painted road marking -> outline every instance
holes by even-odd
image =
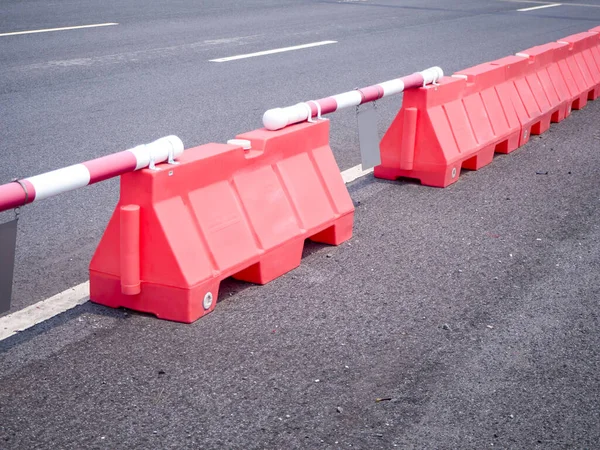
[[[548,8],[560,6],[562,6],[562,4],[560,3],[555,3],[551,4],[546,4],[533,7],[519,9],[516,11],[523,12],[530,11]]]
[[[54,317],[68,310],[85,303],[89,300],[89,280],[83,283],[57,294],[52,297],[0,318],[0,341],[8,338],[18,333]],[[342,172],[341,173],[343,179],[346,184],[373,172],[373,168],[363,170],[360,164]]]
[[[273,54],[303,49],[326,45],[333,44],[337,43],[337,41],[321,41],[318,42],[300,45],[269,50],[252,53],[220,58],[210,60],[210,62],[225,62],[242,59]]]
[[[21,35],[30,34],[50,32],[57,31],[62,31],[80,29],[100,27],[113,26],[118,25],[118,23],[104,23],[102,24],[96,24],[76,26],[45,29],[31,30],[27,31],[23,31],[4,33],[0,33],[0,37],[7,36]]]
[[[343,179],[346,184],[351,182],[370,173],[372,173],[374,169],[372,168],[365,170],[362,169],[362,165],[360,164],[353,167],[342,172],[341,173]]]
[[[544,5],[555,5],[555,3],[551,2],[531,0],[498,0],[501,1],[515,3],[535,4]],[[566,4],[562,4],[562,6],[567,6],[571,7],[573,6],[577,7],[581,7],[600,8],[600,5],[595,4],[579,3],[570,3]]]
[[[89,281],[85,282],[21,310],[0,318],[0,341],[1,341],[19,332],[27,329],[88,301],[89,297]]]

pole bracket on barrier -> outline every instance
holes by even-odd
[[[316,107],[317,111],[317,120],[322,120],[322,112],[320,103],[316,101],[312,100],[306,102],[307,106],[309,103],[313,103]],[[312,108],[310,113],[309,117],[312,116]]]
[[[176,161],[175,160],[175,150],[172,144],[171,143],[168,153],[168,161],[167,161],[169,165],[179,165],[180,163]]]
[[[155,162],[155,158],[154,153],[152,149],[152,147],[150,147],[149,150],[149,163],[148,168],[151,170],[155,171],[159,171],[160,169],[156,167]]]
[[[315,122],[312,118],[312,110],[309,104],[308,103],[310,102],[303,102],[305,103],[300,103],[307,111],[307,122],[313,123]]]

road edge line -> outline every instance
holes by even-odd
[[[0,318],[0,342],[16,334],[54,317],[79,305],[86,303],[89,298],[89,280],[76,286],[70,288],[47,299],[36,303],[25,308]]]

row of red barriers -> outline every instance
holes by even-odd
[[[190,323],[215,308],[220,282],[227,277],[263,284],[299,266],[305,239],[336,245],[350,238],[352,234],[354,207],[329,146],[329,121],[319,120],[294,125],[275,131],[260,129],[239,136],[229,144],[209,144],[187,150],[180,158],[178,165],[160,164],[157,170],[146,169],[122,175],[120,200],[90,265],[90,298],[94,302],[113,307],[122,307],[152,313],[161,318]],[[430,186],[445,186],[457,180],[461,168],[477,169],[491,162],[495,152],[509,153],[527,142],[530,135],[544,133],[552,122],[558,122],[600,95],[600,28],[570,36],[558,42],[532,48],[516,55],[470,68],[440,80],[439,84],[406,91],[402,108],[381,142],[381,165],[375,168],[375,175],[382,178],[412,177]]]
[[[572,109],[580,109],[600,95],[600,26],[589,31],[567,37],[557,42],[535,47],[505,58],[473,67],[441,79],[438,84],[408,91],[404,95],[403,106],[380,143],[381,163],[374,171],[376,177],[390,179],[403,177],[419,179],[423,185],[445,187],[457,180],[462,168],[476,170],[492,161],[494,153],[509,153],[528,142],[530,135],[544,133],[552,122],[559,122],[569,115]]]

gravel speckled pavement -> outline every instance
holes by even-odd
[[[509,156],[498,156],[489,167],[463,174],[457,184],[443,190],[414,184],[363,179],[349,186],[356,208],[355,239],[337,248],[308,244],[301,267],[263,287],[227,281],[215,312],[191,325],[170,323],[147,316],[88,304],[0,343],[0,440],[2,448],[351,448],[569,448],[594,448],[600,440],[600,365],[598,323],[600,288],[600,185],[597,178],[600,165],[599,102],[594,102]]]

